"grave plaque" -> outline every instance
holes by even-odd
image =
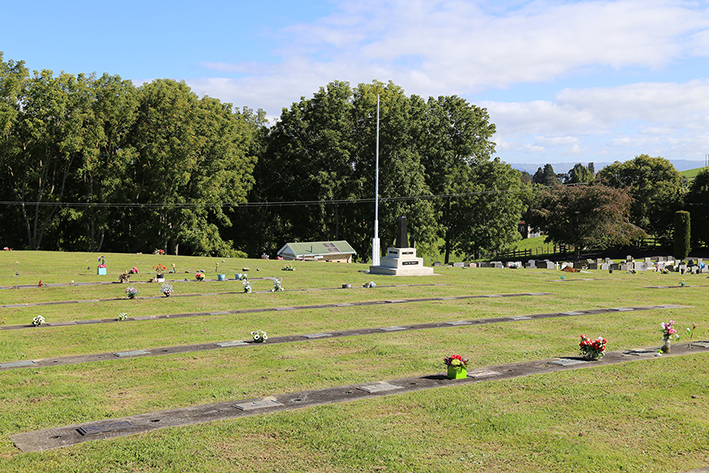
[[[445,322],[446,325],[456,326],[469,325],[472,323],[468,321],[452,321],[450,322]]]
[[[119,422],[114,422],[92,425],[81,427],[76,430],[83,436],[109,432],[120,430],[128,429],[136,426],[128,421],[117,421]]]
[[[264,400],[254,401],[240,404],[236,404],[233,406],[237,409],[244,411],[267,408],[272,407],[283,406],[283,404],[278,402],[273,399],[262,399]]]
[[[475,369],[477,370],[468,371],[467,373],[468,377],[477,378],[487,377],[501,375],[501,373],[487,369]]]
[[[549,364],[551,364],[563,366],[569,366],[586,363],[586,362],[587,361],[578,359],[570,358],[559,358],[549,362]]]
[[[332,334],[330,333],[315,333],[313,334],[309,334],[303,335],[304,338],[313,339],[328,337],[332,336]]]
[[[22,361],[18,361],[10,362],[0,363],[0,369],[3,368],[15,368],[33,366],[37,365],[37,363],[33,361],[29,360],[20,360]]]
[[[649,356],[657,354],[657,350],[636,349],[632,349],[634,350],[630,350],[623,352],[624,355],[637,356]]]
[[[216,346],[223,347],[231,347],[248,345],[248,343],[243,341],[230,341],[228,342],[221,342],[215,343]]]
[[[145,350],[135,350],[133,351],[117,352],[113,354],[118,357],[128,357],[146,355],[150,354],[150,352]]]
[[[401,386],[395,385],[385,382],[379,382],[380,383],[358,386],[357,389],[369,393],[373,393],[384,392],[404,388]]]
[[[380,329],[383,331],[397,331],[406,330],[406,328],[405,327],[397,326],[393,326],[391,327],[384,327]]]

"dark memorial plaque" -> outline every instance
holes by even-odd
[[[400,264],[405,265],[418,265],[419,262],[417,261],[413,260],[411,261],[404,261]]]
[[[134,427],[134,424],[128,421],[121,421],[117,422],[108,423],[86,426],[76,429],[82,436],[109,432],[118,430],[122,430]]]

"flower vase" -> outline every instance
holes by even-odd
[[[669,354],[671,351],[671,343],[670,339],[666,339],[665,341],[664,339],[664,344],[662,345],[661,350],[664,353]]]
[[[105,267],[98,267],[97,270],[97,275],[106,275],[107,273],[107,268]]]
[[[456,366],[448,365],[448,372],[447,377],[450,379],[463,379],[467,378],[467,369],[463,366]]]

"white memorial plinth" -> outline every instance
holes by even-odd
[[[423,265],[423,258],[416,257],[416,248],[404,248],[390,247],[387,251],[387,256],[380,259],[380,264],[376,266],[370,266],[370,274],[390,275],[399,276],[413,276],[434,275],[434,269]]]

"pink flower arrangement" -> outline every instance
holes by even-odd
[[[131,274],[138,274],[139,272],[139,271],[136,266],[132,267],[130,271],[128,272]]]
[[[581,354],[587,359],[592,360],[596,360],[603,357],[606,347],[607,339],[600,337],[595,340],[590,339],[584,335],[581,335],[581,341],[579,345]]]
[[[669,341],[673,334],[678,340],[680,338],[673,326],[675,322],[674,320],[670,320],[669,322],[665,323],[666,322],[661,323],[662,330],[661,331],[664,341]]]
[[[444,357],[444,361],[445,365],[449,366],[458,367],[466,367],[469,360],[468,360],[463,357],[459,355],[453,355],[445,358]]]

